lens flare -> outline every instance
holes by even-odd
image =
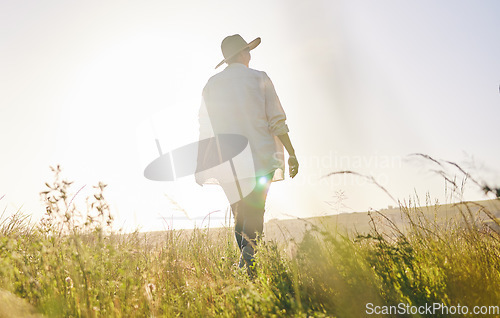
[[[263,185],[267,183],[267,178],[264,176],[260,177],[258,180],[259,184]]]

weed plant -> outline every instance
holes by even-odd
[[[113,218],[105,198],[105,184],[98,183],[83,212],[73,204],[74,193],[71,182],[62,179],[60,167],[54,167],[54,179],[41,194],[46,207],[46,215],[33,226],[21,211],[0,222],[0,288],[28,301],[37,311],[47,317],[355,317],[366,317],[367,304],[374,306],[396,306],[401,303],[414,306],[436,303],[451,306],[459,304],[467,307],[500,305],[500,235],[485,225],[484,220],[498,223],[493,214],[483,208],[474,213],[471,203],[460,203],[461,218],[444,224],[429,216],[415,200],[400,205],[406,226],[398,227],[380,212],[371,213],[372,231],[368,234],[341,235],[325,226],[311,226],[300,242],[277,242],[263,240],[257,248],[255,274],[252,279],[236,265],[239,255],[231,227],[218,230],[167,231],[159,237],[146,233],[126,234],[112,230]],[[411,317],[452,317],[444,313],[432,314],[405,315]],[[383,317],[399,317],[403,315],[390,314]],[[483,317],[500,317],[498,313]],[[439,213],[437,203],[433,208]]]

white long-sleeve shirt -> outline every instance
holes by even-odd
[[[289,132],[286,122],[286,116],[270,79],[265,72],[255,70],[238,63],[232,63],[221,72],[210,78],[203,90],[203,97],[199,115],[200,127],[200,140],[219,134],[236,134],[244,136],[248,139],[252,155],[237,161],[236,171],[244,171],[237,174],[239,178],[248,177],[248,167],[253,164],[253,169],[254,176],[264,176],[274,171],[273,181],[284,180],[284,152],[283,145],[276,136]],[[223,182],[225,178],[216,175],[211,177]]]

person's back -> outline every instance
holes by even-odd
[[[203,91],[203,97],[210,120],[214,134],[238,134],[246,137],[251,146],[256,176],[264,176],[277,169],[281,169],[274,180],[282,180],[284,159],[283,154],[283,146],[275,136],[288,132],[288,128],[285,124],[286,117],[275,92],[271,81],[265,72],[257,71],[239,63],[232,63],[223,71],[210,78]]]

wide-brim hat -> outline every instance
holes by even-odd
[[[217,68],[239,53],[245,49],[253,50],[255,48],[261,43],[261,38],[259,37],[248,43],[238,34],[228,36],[223,40],[221,44],[221,48],[224,58],[215,68]]]

